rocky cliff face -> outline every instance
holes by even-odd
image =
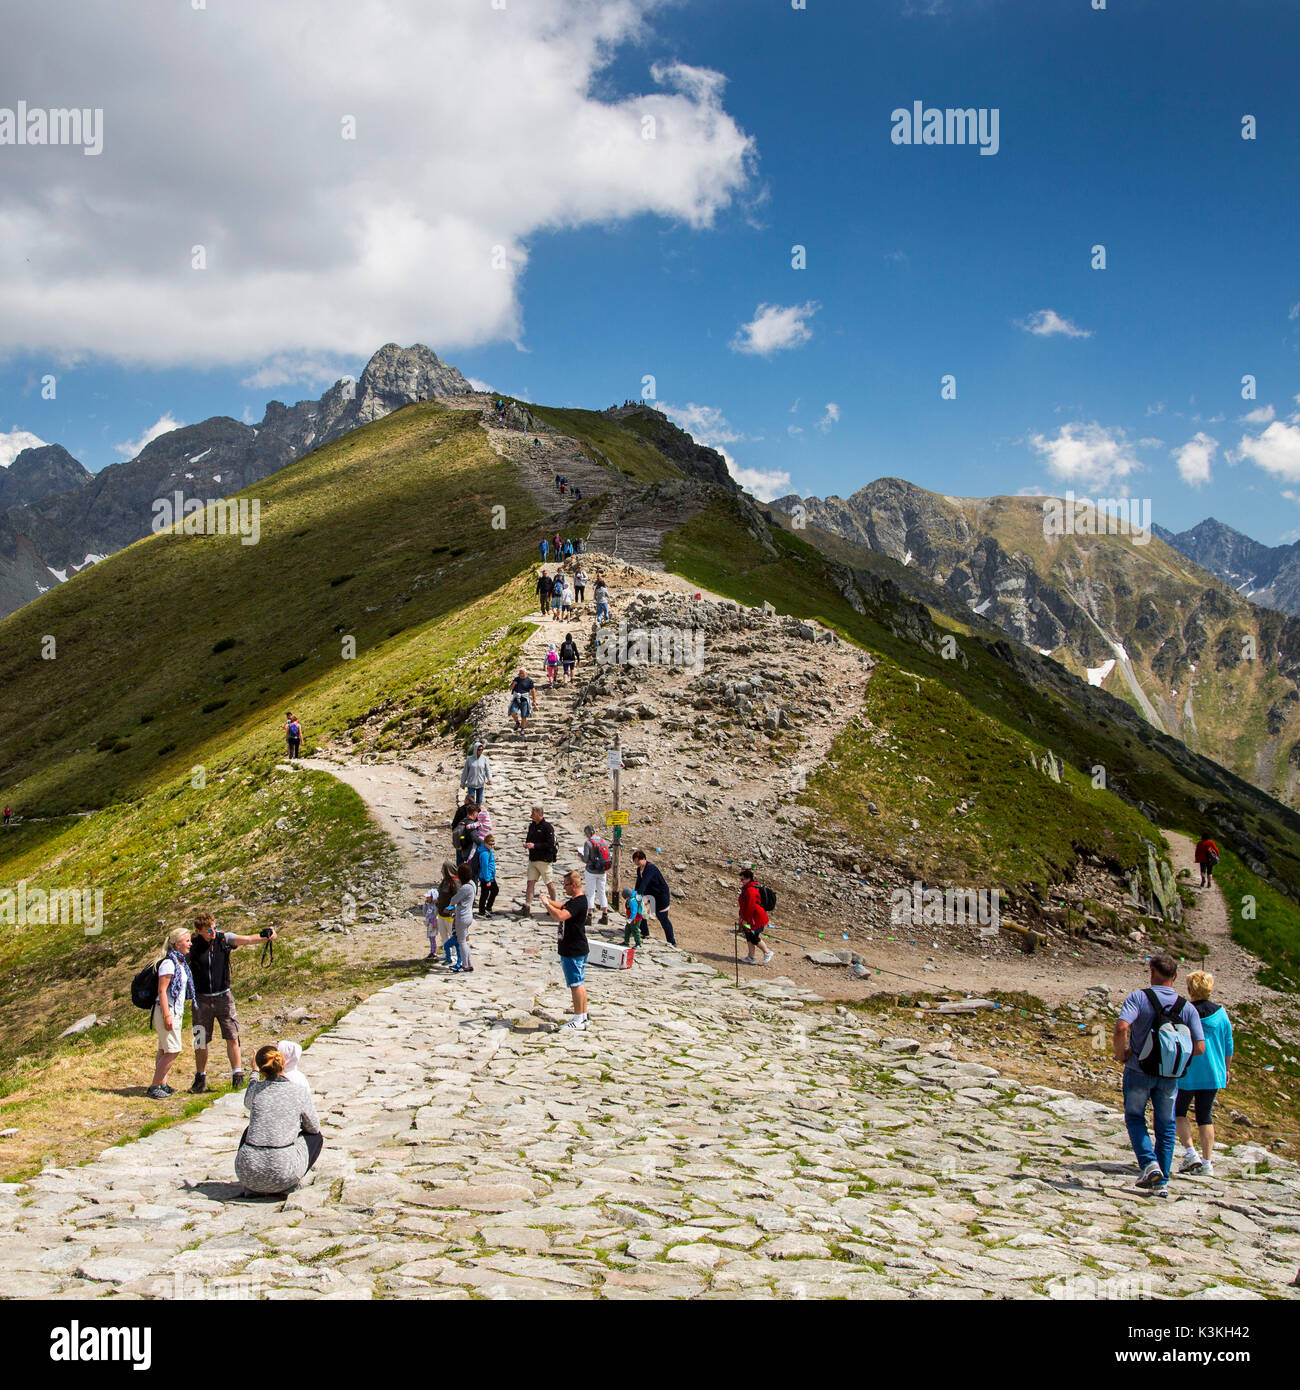
[[[25,450],[18,455],[8,469],[0,470],[0,509],[29,506],[55,494],[78,489],[87,485],[94,476],[60,445],[53,444]]]
[[[661,412],[645,404],[610,408],[604,413],[631,427],[692,478],[721,487],[732,493],[738,493],[740,489],[728,470],[725,458],[716,450],[698,443],[691,435],[674,424]]]
[[[0,478],[0,616],[10,613],[80,568],[151,533],[154,501],[181,492],[185,498],[218,499],[242,490],[312,450],[412,402],[469,393],[473,390],[460,372],[421,344],[405,349],[389,343],[372,356],[359,381],[340,380],[319,399],[288,406],[273,400],[256,428],[222,416],[169,432],[152,441],[136,458],[92,474],[57,444],[23,452]]]

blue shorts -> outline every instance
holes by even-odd
[[[566,985],[571,988],[581,985],[585,982],[585,974],[588,960],[588,956],[578,957],[569,957],[561,956],[560,960]]]

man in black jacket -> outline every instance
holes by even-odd
[[[543,569],[539,574],[536,584],[536,590],[539,600],[540,611],[544,616],[549,612],[554,585],[554,581]]]
[[[671,945],[676,945],[674,929],[668,914],[670,902],[670,891],[665,879],[658,867],[648,862],[644,851],[638,850],[632,855],[636,872],[635,889],[646,899],[653,900],[655,913],[664,932],[666,941]]]
[[[525,840],[528,853],[528,864],[524,906],[520,914],[526,917],[531,916],[531,905],[536,884],[540,881],[553,891],[554,885],[553,865],[557,857],[556,839],[554,829],[545,819],[541,806],[533,806]]]
[[[212,913],[204,912],[196,916],[188,964],[193,978],[196,999],[193,1010],[193,1038],[196,1074],[190,1092],[199,1094],[206,1090],[206,1065],[209,1043],[217,1025],[225,1041],[232,1072],[232,1090],[242,1090],[244,1083],[239,1041],[239,1028],[231,989],[230,956],[234,949],[276,939],[274,930],[268,928],[269,936],[243,935],[217,931]]]

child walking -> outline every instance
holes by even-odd
[[[480,887],[479,911],[482,916],[490,918],[493,916],[493,906],[499,891],[499,886],[496,880],[495,836],[489,833],[485,838],[478,857],[478,880]]]
[[[628,945],[630,939],[635,948],[640,948],[642,941],[642,932],[647,929],[641,896],[634,888],[625,892],[624,897],[627,919],[622,942],[624,946]]]

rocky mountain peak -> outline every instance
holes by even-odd
[[[54,494],[84,487],[91,479],[91,473],[61,445],[49,444],[21,451],[7,469],[0,471],[0,508],[27,506]]]

